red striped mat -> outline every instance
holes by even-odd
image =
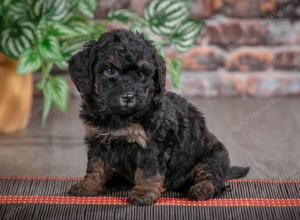
[[[227,181],[232,190],[221,197],[205,201],[191,201],[186,198],[185,195],[178,192],[169,192],[163,193],[161,197],[154,206],[140,207],[130,206],[127,201],[129,189],[125,187],[115,188],[110,188],[105,195],[97,197],[69,197],[66,193],[71,185],[81,180],[81,178],[57,177],[0,177],[0,220],[10,215],[9,219],[50,219],[58,219],[62,216],[67,219],[65,214],[74,212],[79,209],[84,209],[85,213],[84,218],[79,217],[78,219],[84,219],[89,215],[89,219],[93,219],[93,214],[97,213],[97,219],[109,219],[121,211],[123,214],[118,219],[133,219],[131,211],[136,208],[135,215],[147,216],[141,219],[158,219],[171,219],[172,214],[181,213],[183,218],[176,216],[180,219],[209,219],[213,216],[217,219],[222,219],[229,215],[233,219],[239,219],[242,217],[248,219],[300,219],[300,180],[231,180]],[[41,210],[53,210],[53,212],[46,214]],[[91,213],[86,212],[91,209]]]

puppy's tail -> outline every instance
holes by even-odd
[[[249,172],[250,168],[251,167],[243,167],[234,166],[230,167],[228,172],[226,176],[226,180],[233,179],[237,179],[245,177]]]

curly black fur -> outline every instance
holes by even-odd
[[[183,98],[165,90],[166,69],[164,60],[157,54],[153,45],[141,35],[126,30],[120,29],[103,34],[99,40],[91,42],[80,52],[71,58],[69,62],[70,75],[81,95],[83,101],[80,116],[86,126],[86,143],[88,147],[88,161],[87,174],[82,182],[72,187],[69,193],[73,195],[94,196],[104,192],[106,182],[120,175],[135,184],[129,198],[129,203],[141,205],[152,204],[157,200],[164,189],[178,189],[189,184],[188,196],[192,199],[209,199],[222,193],[226,188],[224,181],[228,175],[232,178],[245,176],[248,172],[247,168],[235,168],[230,172],[228,152],[222,143],[207,129],[203,115]]]

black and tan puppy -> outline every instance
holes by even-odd
[[[154,203],[165,189],[178,189],[189,183],[188,197],[197,200],[205,200],[221,194],[226,188],[224,180],[228,178],[237,178],[245,176],[249,168],[229,168],[229,159],[227,150],[207,128],[202,113],[180,96],[165,90],[166,69],[164,60],[157,54],[153,45],[142,36],[127,30],[115,30],[102,35],[98,41],[91,42],[80,52],[69,60],[69,69],[71,77],[80,93],[82,98],[82,108],[80,116],[84,123],[86,130],[86,143],[88,147],[88,158],[87,171],[83,180],[70,189],[69,194],[76,196],[96,196],[105,192],[105,184],[113,178],[121,176],[135,184],[128,198],[130,203],[138,205],[149,205]]]

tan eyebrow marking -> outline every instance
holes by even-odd
[[[122,65],[119,60],[112,56],[110,56],[108,60],[108,62],[112,64],[114,66],[119,69],[122,69]]]
[[[149,65],[148,61],[144,59],[140,59],[137,63],[137,66],[140,68],[142,68],[143,65]]]

